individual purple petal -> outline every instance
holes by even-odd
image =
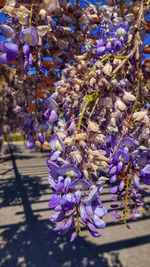
[[[115,175],[111,177],[110,182],[111,183],[115,183],[117,180],[117,175]]]
[[[96,199],[99,194],[99,191],[97,187],[95,186],[94,185],[88,196],[87,197],[86,202],[87,204],[90,203]]]
[[[37,30],[35,27],[31,27],[31,26],[27,28],[22,30],[20,34],[19,39],[21,43],[25,43],[32,46],[37,46],[39,41]]]
[[[108,42],[106,46],[106,49],[109,50],[112,48],[112,43],[110,42]]]
[[[55,208],[60,202],[61,196],[59,195],[54,195],[50,200],[48,206],[50,206],[48,207],[52,209]]]
[[[97,229],[96,228],[92,223],[88,222],[87,225],[87,226],[91,232],[93,232],[97,233]]]
[[[76,179],[70,184],[69,188],[71,189],[80,188],[85,190],[89,189],[91,184],[86,180],[84,179]]]
[[[120,208],[124,208],[125,204],[124,206],[124,203],[120,203]]]
[[[0,33],[5,36],[9,38],[13,38],[15,34],[13,29],[9,26],[5,24],[0,24]]]
[[[70,239],[70,242],[73,242],[77,237],[77,232],[73,232]]]
[[[149,150],[145,150],[143,151],[137,151],[138,155],[137,156],[137,165],[141,166],[141,167],[145,166],[148,162],[149,156]]]
[[[61,212],[62,211],[62,207],[59,203],[59,205],[58,205],[53,209],[57,212]]]
[[[129,153],[129,148],[127,147],[124,148],[124,153],[127,154]]]
[[[114,175],[117,171],[117,166],[113,166],[110,170],[109,173],[110,175]]]
[[[144,184],[149,185],[150,185],[150,177],[146,176],[147,177],[143,177],[142,180]]]
[[[3,49],[6,51],[2,51],[7,53],[10,52],[14,54],[17,55],[18,51],[18,45],[14,44],[16,43],[9,42],[5,42],[4,45],[5,48]]]
[[[116,202],[118,200],[117,196],[113,196],[112,199],[112,201]]]
[[[28,138],[27,143],[27,149],[32,149],[35,144],[35,141],[32,135],[31,134]]]
[[[123,166],[123,162],[119,162],[117,165],[117,168],[119,172],[122,170]]]
[[[124,189],[125,183],[123,179],[119,185],[119,191],[122,191]]]
[[[51,98],[52,96],[49,98],[49,107],[52,111],[53,110],[57,111],[58,107],[58,106],[57,102],[53,99]]]
[[[0,57],[0,64],[8,64],[8,60],[6,54],[1,54]]]
[[[129,154],[124,152],[123,150],[118,150],[115,154],[113,158],[115,161],[121,160],[125,163],[128,163],[129,159]]]
[[[143,207],[144,205],[145,204],[141,201],[137,202],[139,201],[136,201],[137,207]]]
[[[64,218],[64,213],[62,212],[58,212],[60,213],[57,213],[53,215],[49,216],[49,220],[52,222],[59,222],[63,220]]]
[[[41,59],[38,59],[38,64],[37,64],[40,70],[44,69],[42,67],[42,63]]]
[[[12,60],[16,59],[17,55],[16,53],[12,53],[11,51],[9,52],[7,52],[7,55],[6,53],[8,61],[14,61]]]
[[[86,213],[88,217],[92,218],[94,214],[94,212],[91,205],[86,205],[85,208]]]
[[[24,45],[23,46],[23,51],[24,55],[28,57],[30,53],[30,46],[26,44]]]
[[[39,133],[38,136],[38,141],[42,144],[44,144],[44,138],[45,140],[44,135],[43,133]]]
[[[75,192],[74,195],[76,199],[76,203],[79,204],[81,200],[82,194],[82,192],[78,190],[78,191]]]
[[[96,238],[97,238],[101,236],[100,233],[96,232],[94,232],[90,231],[91,235]]]
[[[96,49],[96,53],[99,55],[103,54],[105,52],[106,48],[104,46],[100,46],[102,47],[99,47]]]
[[[64,150],[64,145],[57,135],[55,134],[53,134],[50,139],[49,142],[50,145],[52,150],[55,151],[55,150],[62,151]]]
[[[122,46],[121,42],[118,40],[116,40],[114,44],[115,48],[115,51],[118,52],[119,52]]]
[[[57,179],[59,171],[59,166],[58,165],[54,163],[49,160],[47,160],[47,165],[51,175],[54,179]]]
[[[66,205],[66,200],[67,202],[66,197],[66,195],[64,194],[61,199],[60,202],[60,203],[62,206]]]
[[[29,61],[29,65],[32,66],[33,64],[33,57],[31,53],[29,55],[29,59],[28,57]]]
[[[50,109],[46,109],[44,113],[44,115],[48,120],[51,112],[51,110]]]
[[[136,143],[134,139],[129,137],[125,137],[122,141],[122,144],[124,144],[124,146],[129,147],[135,147]]]
[[[111,188],[110,188],[109,192],[113,194],[117,193],[118,189],[118,186],[116,186]]]
[[[24,71],[26,74],[29,70],[29,63],[27,59],[25,59],[24,64]]]
[[[115,32],[115,35],[119,37],[125,36],[127,31],[127,29],[123,26],[124,27],[120,26]]]
[[[86,223],[87,219],[87,214],[86,214],[84,205],[80,204],[79,209],[79,213],[82,220],[82,221]]]
[[[71,208],[72,210],[72,208],[76,202],[76,200],[73,194],[72,193],[68,193],[64,195],[63,195],[60,202],[61,204],[61,205],[65,206],[67,211],[69,211]]]
[[[56,151],[54,152],[50,155],[50,156],[49,160],[52,161],[53,161],[57,160],[61,153],[60,151]]]
[[[134,175],[134,182],[135,186],[139,189],[141,188],[140,182],[138,177],[135,173]]]
[[[100,237],[101,236],[99,232],[97,230],[93,224],[89,223],[87,223],[88,228],[92,236],[96,237]]]
[[[64,175],[72,177],[81,177],[81,174],[77,167],[73,164],[65,164],[67,165],[63,165],[60,169],[60,175],[64,176]]]
[[[106,208],[96,207],[95,211],[94,212],[98,217],[102,217],[107,213],[107,209]]]
[[[66,233],[73,225],[74,223],[72,215],[69,219],[66,219],[64,220],[60,223],[54,228],[54,231],[59,231],[63,233]]]
[[[132,195],[135,197],[137,197],[137,193],[135,189],[133,187],[132,190]]]
[[[150,185],[150,164],[147,164],[141,171],[142,178],[143,182],[147,185]]]
[[[73,194],[72,193],[68,193],[67,195],[66,193],[66,199],[68,202],[75,203],[75,198]]]
[[[67,232],[72,226],[74,222],[73,221],[73,217],[71,216],[67,221],[66,219],[64,226],[62,227],[62,231],[65,232]]]
[[[140,210],[136,209],[132,209],[131,212],[134,214],[140,214]]]
[[[69,189],[69,187],[71,183],[71,179],[72,178],[68,177],[66,179],[65,177],[64,184],[64,188],[66,191],[66,193]]]
[[[101,229],[105,227],[106,225],[104,221],[95,214],[94,213],[93,219],[92,219],[94,224],[96,227]]]
[[[64,221],[63,221],[58,224],[57,225],[54,229],[54,231],[56,231],[61,232],[64,225]]]
[[[58,116],[55,110],[52,110],[49,117],[49,121],[50,123],[54,123],[56,120],[57,122]]]
[[[49,177],[48,179],[49,185],[50,183],[51,188],[56,189],[56,184],[53,178]]]
[[[96,41],[97,47],[99,47],[104,46],[104,42],[103,39],[100,39]]]
[[[58,180],[56,187],[56,191],[57,193],[61,191],[63,188],[64,190],[64,178],[60,176],[59,175]]]

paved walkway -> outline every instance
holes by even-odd
[[[0,262],[0,267],[93,267],[150,267],[150,234],[149,209],[150,197],[145,197],[145,209],[143,217],[137,222],[131,224],[133,230],[128,230],[124,225],[117,225],[112,222],[110,217],[108,217],[109,222],[107,229],[104,230],[101,238],[95,239],[91,238],[87,232],[84,232],[83,237],[77,239],[72,245],[68,241],[70,235],[60,236],[54,232],[48,218],[51,212],[48,208],[48,201],[52,195],[47,182],[48,172],[45,163],[46,158],[48,154],[35,151],[26,151],[23,145],[12,145],[10,146],[5,146],[5,153],[4,158],[0,160],[0,191],[1,199],[0,222],[0,232],[1,236],[0,243],[1,247]],[[104,201],[107,206],[111,200],[107,190],[103,194]]]

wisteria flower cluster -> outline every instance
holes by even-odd
[[[71,242],[80,234],[84,227],[95,237],[101,236],[100,230],[106,227],[105,216],[108,213],[113,216],[115,221],[124,222],[129,228],[128,219],[138,219],[143,203],[143,189],[142,184],[150,185],[150,115],[148,103],[150,94],[150,89],[144,75],[143,64],[144,15],[148,8],[148,1],[131,1],[127,3],[123,1],[107,1],[106,5],[95,6],[89,3],[83,9],[78,0],[73,4],[68,1],[18,1],[11,1],[7,0],[2,10],[9,16],[7,23],[0,26],[0,33],[6,37],[0,44],[0,63],[16,67],[12,82],[8,82],[11,88],[9,92],[13,103],[11,108],[17,119],[17,127],[27,135],[27,148],[33,148],[37,139],[43,146],[47,132],[49,136],[49,145],[52,152],[47,160],[49,175],[49,181],[53,194],[49,202],[49,208],[55,212],[49,218],[55,225],[55,230],[61,233],[65,233],[71,230]],[[106,185],[117,208],[109,211],[103,204],[101,196]],[[1,118],[2,124],[6,124],[7,112]]]

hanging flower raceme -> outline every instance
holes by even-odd
[[[136,219],[136,214],[140,214],[140,210],[138,208],[144,205],[141,195],[142,186],[142,182],[149,185],[149,166],[150,154],[148,150],[144,147],[140,149],[138,147],[138,143],[133,138],[129,137],[123,138],[117,151],[113,154],[109,169],[110,183],[111,185],[110,192],[117,197],[112,197],[112,200],[121,202],[120,206],[123,212],[123,216],[120,215],[118,218],[119,220],[123,219],[126,224],[127,218]],[[135,213],[135,216],[132,215]]]
[[[91,234],[95,237],[101,236],[97,229],[102,229],[105,227],[105,223],[102,218],[107,212],[106,208],[104,208],[100,200],[100,195],[104,184],[100,184],[97,186],[88,181],[80,170],[78,165],[74,164],[72,159],[63,160],[66,148],[65,148],[64,144],[56,134],[51,137],[50,142],[50,146],[53,151],[50,157],[47,161],[48,168],[50,173],[49,182],[54,194],[49,203],[49,207],[55,210],[55,214],[49,217],[50,221],[56,223],[56,226],[54,230],[64,233],[72,229],[71,241],[73,241],[81,231],[83,226],[87,228]]]
[[[23,129],[28,136],[29,136],[28,141],[30,144],[31,134],[31,132],[33,137],[34,135],[34,140],[36,140],[36,139],[43,145],[45,141],[45,133],[52,130],[58,119],[58,105],[56,101],[55,100],[55,95],[50,96],[52,97],[48,97],[43,99],[39,99],[32,101],[33,109],[33,111],[31,108],[31,115],[26,118],[26,127],[23,128]],[[32,142],[33,145],[32,146],[28,145],[30,146],[27,145],[28,148],[32,148],[35,144],[35,142]],[[37,134],[37,138],[36,136]]]

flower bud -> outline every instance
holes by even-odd
[[[131,102],[135,101],[136,97],[130,93],[129,92],[125,92],[124,95],[123,99],[126,101],[131,101]]]
[[[127,110],[127,107],[124,103],[124,102],[119,99],[116,101],[116,104],[118,108],[120,111],[124,111]]]
[[[138,112],[135,112],[133,115],[133,119],[138,122],[139,121],[143,120],[145,117],[147,113],[146,111],[142,111]]]
[[[47,15],[47,11],[45,9],[41,9],[39,13],[39,14],[41,17],[43,21],[45,19]]]
[[[38,141],[42,144],[44,144],[44,134],[43,133],[39,133],[38,136]]]

